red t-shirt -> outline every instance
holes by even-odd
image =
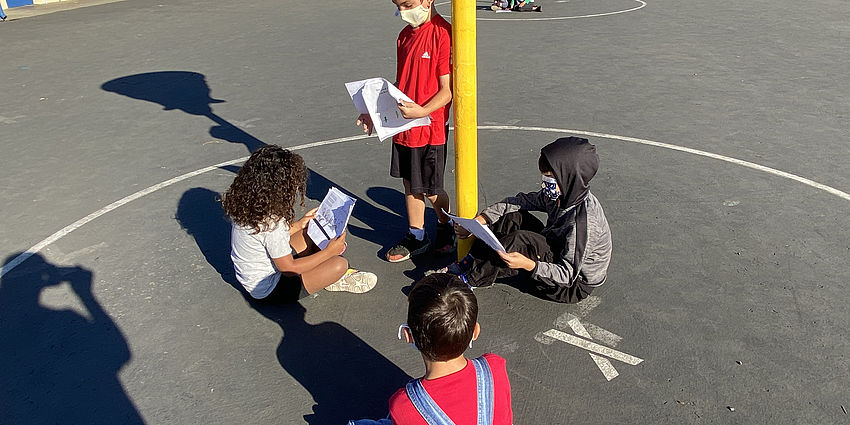
[[[397,42],[397,78],[398,88],[416,103],[423,106],[430,101],[439,90],[439,76],[451,74],[451,26],[443,17],[435,14],[429,21],[415,29],[408,25],[400,32]],[[451,103],[450,101],[446,106],[438,109],[430,114],[431,125],[416,127],[393,136],[393,142],[410,147],[419,147],[429,145],[441,145],[446,143],[445,128]]]
[[[477,423],[477,395],[476,376],[474,366],[471,361],[467,360],[467,365],[461,370],[452,374],[432,380],[423,379],[422,383],[427,392],[436,403],[456,425],[473,425]],[[505,359],[495,354],[487,354],[483,356],[491,367],[494,383],[494,410],[493,425],[511,425],[513,421],[511,403],[510,384],[507,376]],[[389,401],[389,407],[391,418],[395,425],[427,425],[408,397],[404,387],[392,395]]]

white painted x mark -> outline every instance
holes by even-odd
[[[614,346],[623,338],[597,326],[588,323],[586,327],[577,316],[570,313],[566,313],[555,320],[555,326],[564,330],[551,329],[541,333],[536,337],[537,341],[548,345],[557,340],[582,348],[590,352],[589,355],[609,382],[620,374],[614,367],[609,358],[632,365],[640,364],[644,360],[593,341],[593,338],[587,327],[592,329],[598,338]],[[599,299],[595,297],[590,297],[579,313],[585,315],[599,304]],[[564,332],[567,328],[571,329],[575,335]]]

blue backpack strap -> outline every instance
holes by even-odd
[[[420,379],[415,379],[408,382],[405,388],[409,398],[418,412],[429,425],[455,425],[429,395],[422,384]]]
[[[477,389],[478,425],[492,425],[494,413],[494,384],[491,370],[487,361],[482,357],[472,359],[476,373]]]

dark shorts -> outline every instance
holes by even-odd
[[[444,185],[444,175],[446,163],[446,144],[434,146],[430,145],[416,148],[412,148],[392,143],[392,159],[390,172],[391,176],[408,180],[410,184],[411,193],[415,194],[422,193],[428,195],[436,195],[445,194]]]
[[[306,298],[309,294],[304,286],[300,275],[288,276],[281,274],[280,279],[270,294],[266,297],[258,300],[262,302],[275,304],[294,303],[301,299]]]

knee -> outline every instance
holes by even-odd
[[[526,230],[516,230],[506,234],[500,239],[503,244],[507,249],[509,244],[511,248],[518,249],[525,246],[529,245],[531,240],[535,238],[536,233]]]
[[[329,265],[335,274],[341,276],[346,272],[349,266],[348,260],[340,256],[336,256],[331,259]]]

